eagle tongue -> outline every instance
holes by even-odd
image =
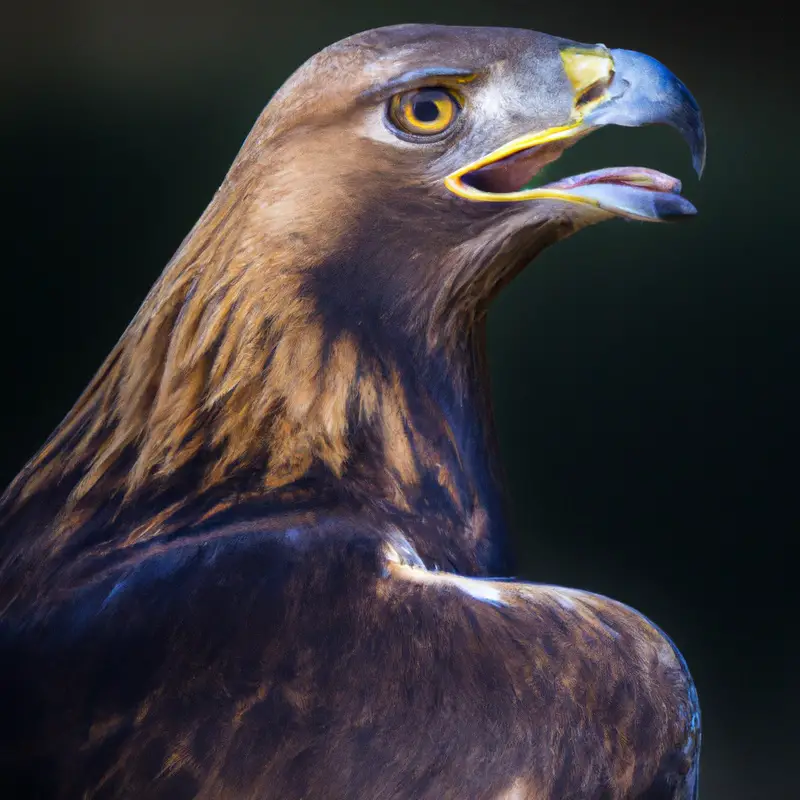
[[[613,167],[596,170],[568,177],[549,184],[549,188],[568,189],[595,184],[613,184],[640,188],[652,191],[679,194],[683,185],[678,179],[656,170],[640,167]]]

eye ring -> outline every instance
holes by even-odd
[[[390,99],[387,116],[397,132],[415,140],[439,137],[450,131],[457,121],[463,106],[454,93],[441,87],[425,87],[396,94]]]

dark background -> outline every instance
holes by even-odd
[[[209,200],[262,106],[293,69],[322,46],[360,29],[407,21],[524,26],[583,41],[642,50],[662,60],[688,84],[706,113],[710,157],[702,183],[692,176],[688,153],[673,131],[605,129],[574,150],[569,172],[617,163],[648,165],[679,175],[701,214],[683,225],[655,225],[615,222],[589,229],[549,251],[500,297],[489,321],[496,408],[514,511],[521,576],[609,593],[643,611],[671,634],[691,665],[703,705],[705,737],[702,788],[703,800],[755,800],[800,797],[793,784],[800,748],[793,540],[797,533],[798,308],[800,277],[796,247],[798,84],[788,20],[764,2],[736,18],[686,3],[488,2],[457,0],[390,2],[213,2],[72,0],[55,5],[4,6],[0,28],[0,176],[3,194],[0,333],[3,418],[0,481],[4,486],[58,423],[122,332],[160,271]]]

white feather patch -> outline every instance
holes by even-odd
[[[393,528],[389,533],[389,539],[385,546],[385,555],[390,567],[389,572],[418,583],[432,584],[443,588],[452,587],[477,600],[494,605],[507,605],[504,584],[488,579],[471,578],[445,572],[428,570],[413,546],[399,530]]]

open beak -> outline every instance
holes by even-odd
[[[682,82],[658,61],[641,53],[619,49],[609,50],[599,45],[596,49],[567,48],[561,52],[562,63],[573,88],[574,97],[571,117],[565,125],[525,135],[509,142],[491,153],[457,170],[444,180],[450,192],[469,200],[488,202],[514,202],[539,199],[552,199],[593,206],[623,217],[642,220],[659,221],[696,214],[694,206],[680,195],[681,181],[657,171],[638,167],[622,167],[602,169],[570,177],[535,188],[525,188],[544,165],[557,159],[565,149],[593,130],[609,124],[634,127],[650,124],[665,124],[677,129],[690,147],[694,167],[699,177],[704,167],[706,147],[704,126],[699,106]]]

